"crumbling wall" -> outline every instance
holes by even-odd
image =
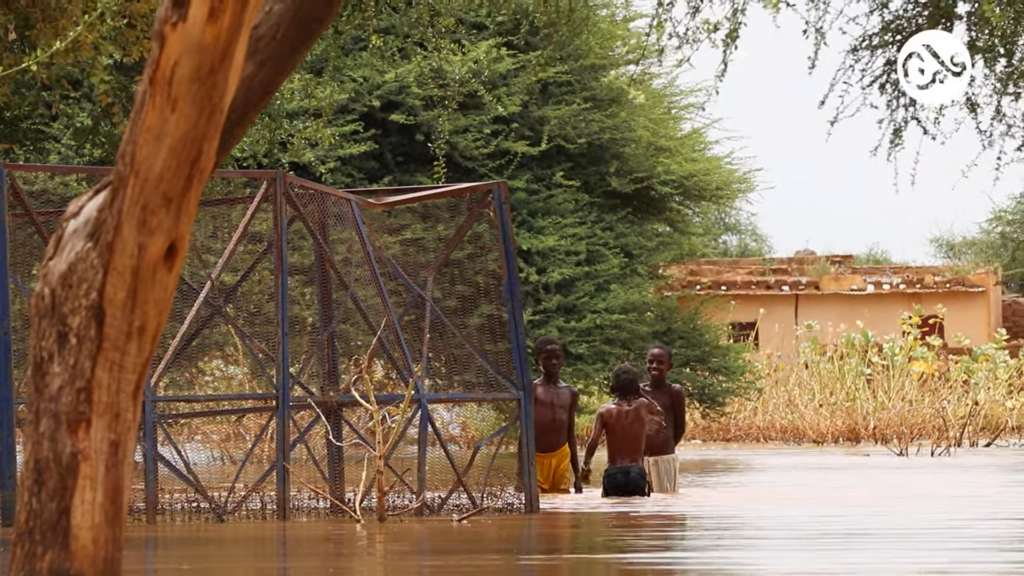
[[[1024,297],[1016,297],[1012,298],[1004,298],[1002,304],[1002,321],[1003,327],[1007,332],[1011,341],[1020,340],[1024,339]]]

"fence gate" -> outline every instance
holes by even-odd
[[[379,467],[390,514],[445,515],[486,508],[494,512],[537,512],[529,370],[507,185],[503,182],[378,189],[337,190],[277,171],[216,171],[204,194],[170,317],[152,363],[140,425],[130,518],[146,522],[312,517],[375,511]],[[0,297],[0,348],[0,511],[5,525],[12,523],[17,470],[20,466],[30,299],[43,252],[69,200],[95,184],[111,168],[6,164],[0,166],[6,245],[0,267],[10,289]]]

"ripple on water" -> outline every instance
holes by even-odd
[[[340,574],[553,574],[679,573],[792,574],[963,574],[1024,573],[1024,450],[1005,448],[963,451],[950,458],[897,458],[882,450],[688,446],[680,450],[680,494],[654,495],[648,499],[601,499],[599,486],[588,487],[582,495],[543,496],[541,515],[530,517],[483,517],[461,526],[442,519],[357,527],[347,521],[206,526],[167,526],[129,529],[125,574]]]

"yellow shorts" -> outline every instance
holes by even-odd
[[[571,453],[567,442],[564,446],[555,452],[543,454],[539,453],[535,457],[538,485],[541,493],[570,493],[570,478],[571,464],[570,459]]]

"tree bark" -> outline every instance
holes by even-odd
[[[217,163],[220,136],[242,72],[258,0],[167,0],[157,15],[153,33],[153,47],[111,178],[71,203],[46,251],[32,302],[29,359],[29,420],[25,435],[25,456],[11,556],[12,574],[119,574],[128,494],[144,384],[151,359],[171,306],[203,188]]]
[[[258,11],[259,0],[166,0],[155,21],[152,50],[112,175],[72,203],[47,248],[32,302],[28,384],[29,416],[25,429],[25,454],[11,556],[11,574],[119,574],[135,441],[146,374],[172,303],[202,191],[213,169],[224,160],[336,15],[341,0],[266,0]]]
[[[244,70],[222,131],[218,151],[218,165],[225,160],[278,90],[292,73],[336,16],[341,6],[341,0],[266,0],[251,33]]]

